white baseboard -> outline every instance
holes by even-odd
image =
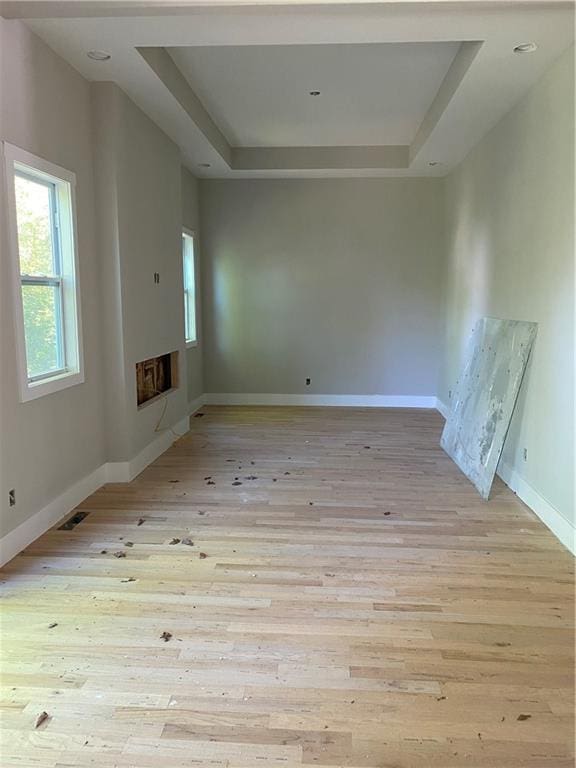
[[[0,539],[0,568],[44,533],[70,514],[75,507],[107,482],[129,482],[170,447],[179,437],[189,431],[189,418],[188,414],[171,429],[166,429],[137,455],[130,461],[105,463],[73,485],[51,502],[27,519],[16,528]]]
[[[450,412],[449,408],[448,407],[443,401],[438,398],[436,398],[436,408],[441,414],[445,419],[447,419]]]
[[[376,395],[336,395],[262,394],[210,393],[205,395],[205,404],[220,405],[306,406],[372,407],[389,408],[419,408],[432,409],[436,408],[436,396],[398,396]]]
[[[106,481],[106,465],[102,465],[91,473],[80,480],[55,499],[3,537],[0,541],[0,568],[44,533],[64,518],[79,504],[103,485]]]
[[[510,489],[531,509],[559,540],[572,554],[576,555],[576,527],[569,521],[510,466],[505,462],[500,460],[497,474]]]
[[[206,402],[206,395],[203,394],[198,397],[192,401],[188,405],[188,412],[190,416],[191,416],[203,406]]]
[[[106,464],[106,482],[130,482],[162,454],[180,437],[189,432],[189,416],[186,416],[171,428],[165,429],[150,443],[131,460],[123,462],[110,462]]]
[[[576,528],[554,507],[509,465],[505,461],[501,460],[498,466],[497,474],[508,487],[528,506],[556,537],[571,553],[576,555]],[[437,410],[447,419],[450,410],[439,398],[437,402]]]

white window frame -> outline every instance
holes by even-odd
[[[186,270],[184,249],[182,252],[183,284],[184,310],[184,333],[186,349],[197,347],[199,342],[198,307],[198,282],[197,259],[197,240],[195,231],[182,227],[182,240],[186,237],[190,238],[192,242],[192,253],[194,281],[194,288],[193,292],[194,300],[195,339],[189,340],[187,337],[187,329],[188,319],[186,311],[186,296],[189,291],[186,285]]]
[[[14,318],[20,398],[23,403],[84,382],[84,366],[76,218],[76,202],[75,198],[76,178],[74,173],[7,142],[3,142],[6,173],[9,249],[11,258]],[[54,185],[57,202],[60,258],[60,275],[55,278],[35,278],[22,275],[20,265],[15,186],[15,177],[17,173]],[[60,338],[64,357],[63,369],[39,378],[29,377],[28,373],[22,291],[22,284],[40,283],[61,285],[62,307],[62,322]]]

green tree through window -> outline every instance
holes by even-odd
[[[64,364],[62,352],[62,310],[58,239],[56,198],[54,185],[30,178],[22,174],[16,174],[15,180],[17,223],[28,376],[32,379],[60,370]]]

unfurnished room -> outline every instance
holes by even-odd
[[[575,152],[575,4],[553,0],[1,0],[0,16],[0,766],[11,768],[575,768]]]

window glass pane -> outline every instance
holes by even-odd
[[[194,291],[194,268],[193,245],[192,237],[186,236],[183,240],[184,264],[184,287],[186,291]]]
[[[185,298],[186,336],[186,342],[196,341],[196,325],[194,303],[194,295],[189,292],[185,292]]]
[[[62,369],[60,310],[60,287],[51,285],[31,285],[23,284],[22,289],[28,377],[32,378]]]
[[[55,246],[53,228],[52,202],[54,198],[53,187],[16,174],[15,179],[15,186],[20,270],[22,274],[35,275],[55,275]]]
[[[184,291],[185,327],[185,337],[187,342],[196,341],[196,323],[195,300],[195,284],[194,261],[194,242],[192,237],[184,234],[182,243],[183,247]]]

